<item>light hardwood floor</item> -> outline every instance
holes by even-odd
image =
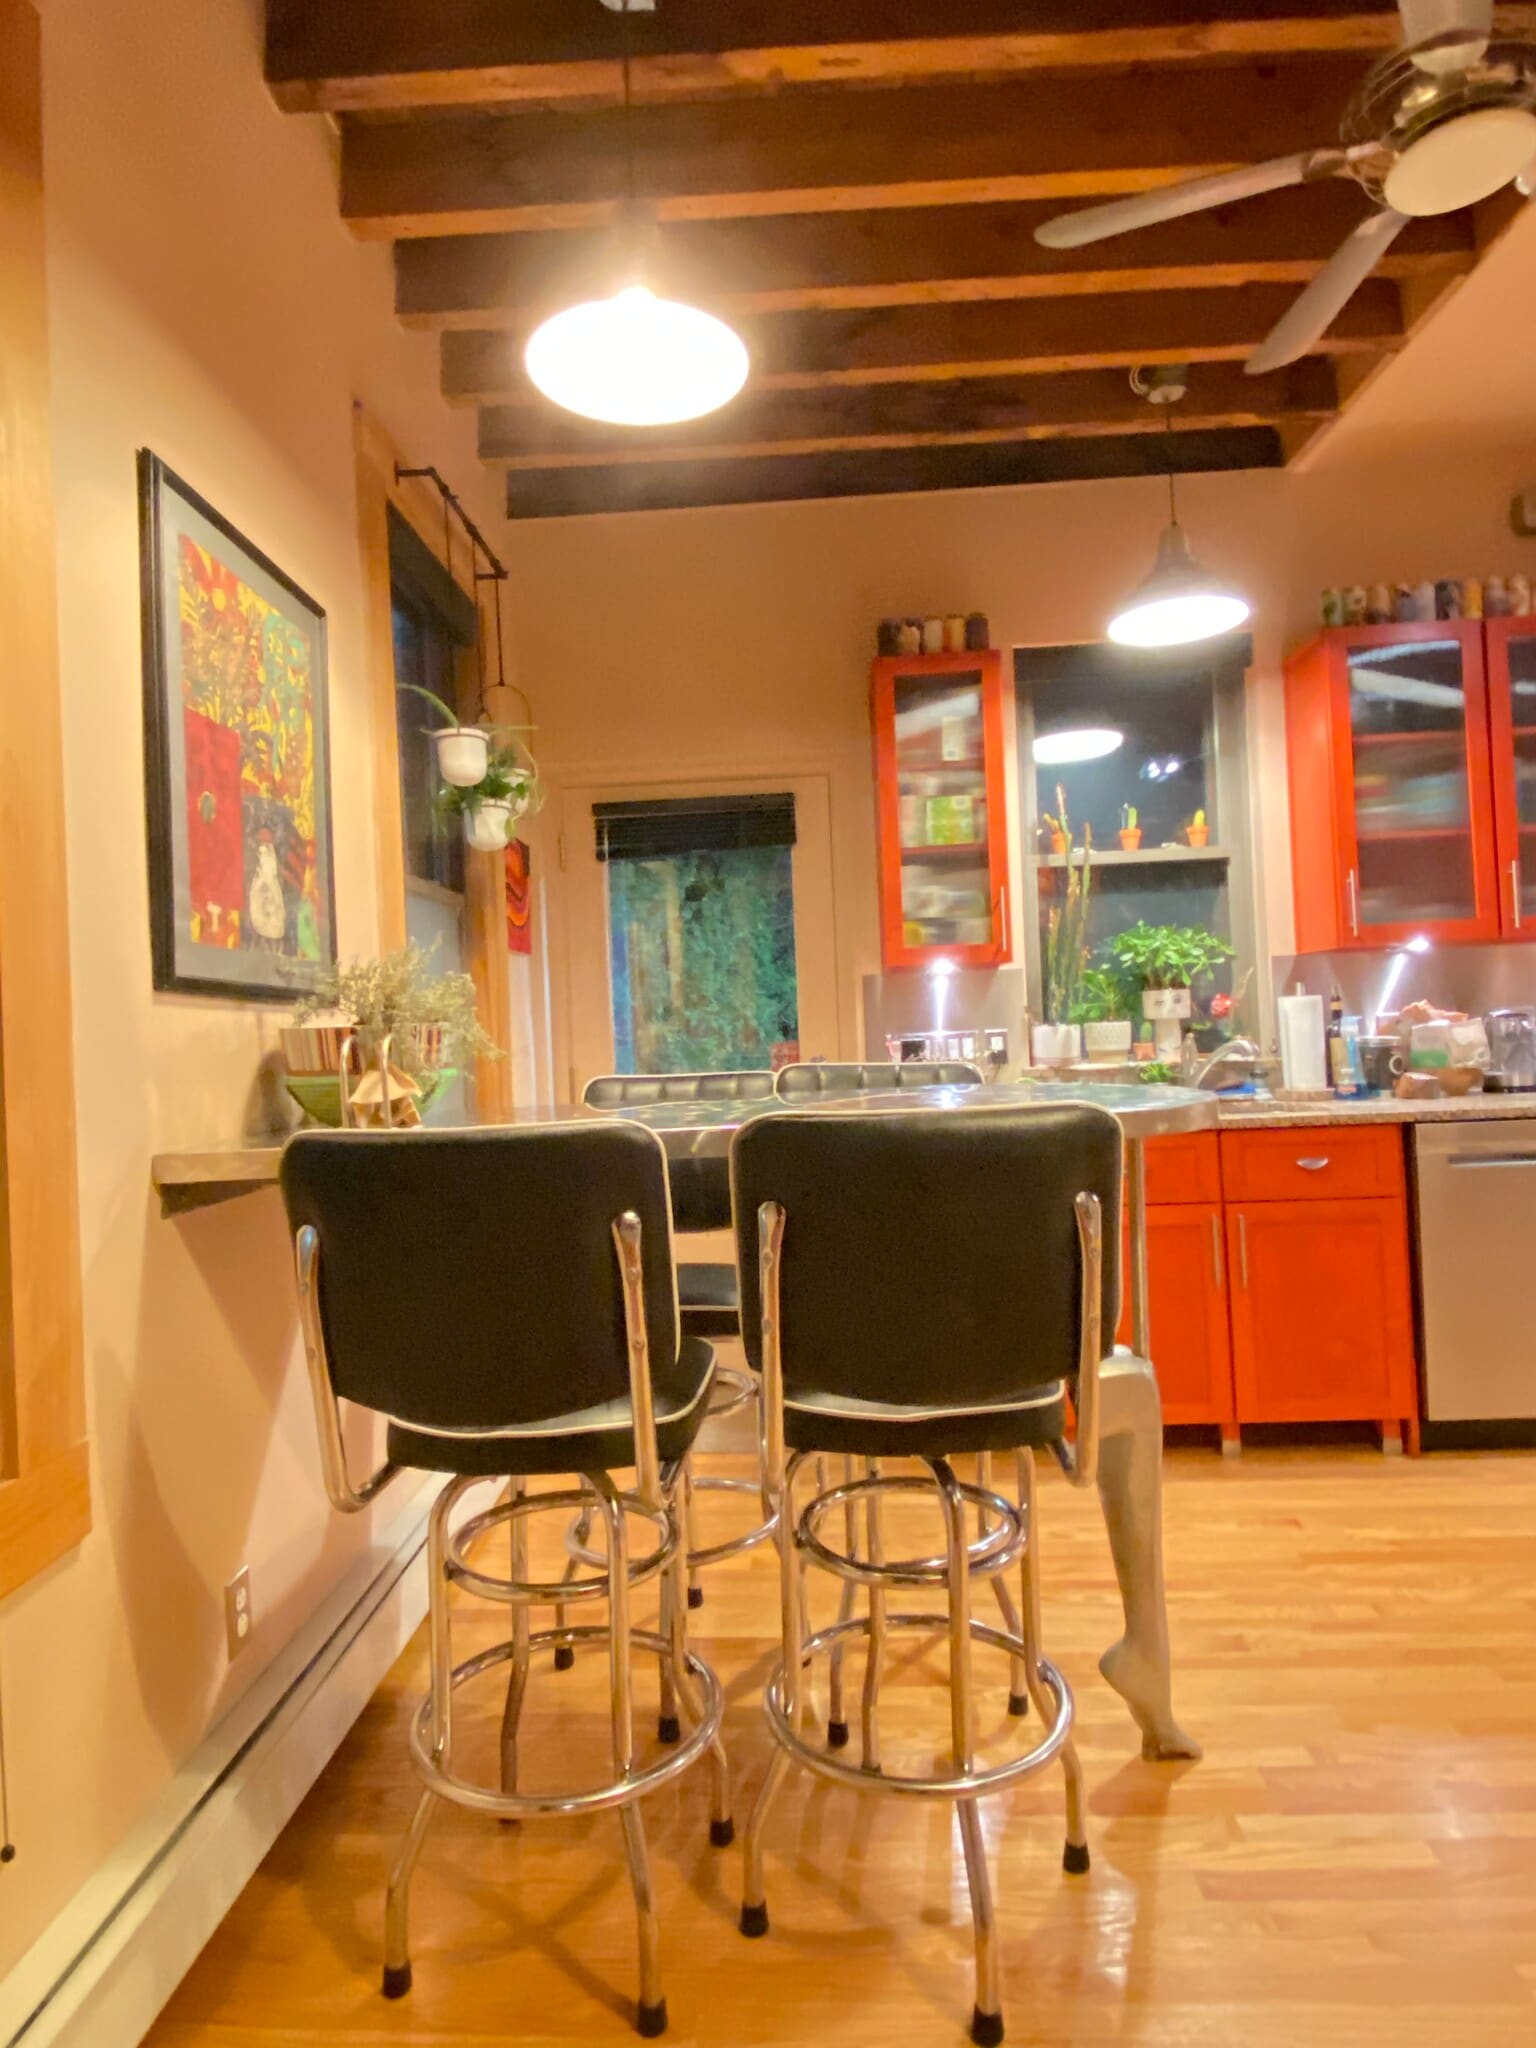
[[[1529,2048],[1536,2039],[1536,1456],[1387,1458],[1364,1450],[1252,1451],[1236,1466],[1196,1449],[1169,1455],[1166,1509],[1177,1706],[1208,1752],[1196,1767],[1142,1764],[1131,1723],[1094,1668],[1118,1616],[1098,1505],[1047,1477],[1042,1502],[1046,1646],[1076,1688],[1091,1806],[1092,1874],[1062,1875],[1059,1778],[1052,1771],[987,1808],[1012,2042],[1193,2048]],[[415,1990],[397,2005],[377,1994],[385,1868],[414,1801],[403,1728],[425,1670],[419,1641],[399,1665],[167,2008],[151,2048],[334,2048],[335,2043],[628,2043],[635,1982],[635,1924],[613,1819],[504,1828],[446,1808],[430,1834],[414,1890]],[[736,1931],[741,1851],[709,1848],[706,1781],[697,1772],[644,1807],[661,1910],[672,2041],[682,2044],[962,2043],[973,1991],[964,1870],[948,1807],[857,1796],[793,1774],[777,1809],[767,1857],[772,1934],[749,1944]],[[711,1573],[694,1638],[725,1679],[739,1831],[768,1753],[758,1694],[777,1615],[772,1554],[761,1551]],[[602,1659],[587,1655],[570,1675],[536,1665],[525,1724],[528,1783],[557,1783],[600,1756],[605,1708]],[[886,1698],[888,1748],[944,1739],[942,1664],[922,1643],[898,1642]],[[500,1695],[492,1681],[467,1723],[488,1772]],[[983,1662],[983,1728],[1003,1736],[1006,1671]],[[648,1669],[637,1687],[647,1736],[656,1687]],[[466,1620],[463,1653],[491,1639],[491,1624]]]

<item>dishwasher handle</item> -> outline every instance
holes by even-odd
[[[1453,1169],[1482,1168],[1525,1168],[1536,1167],[1536,1152],[1527,1153],[1491,1154],[1483,1155],[1471,1154],[1449,1155],[1445,1163]]]

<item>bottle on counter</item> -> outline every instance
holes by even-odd
[[[967,616],[965,626],[965,648],[967,652],[985,651],[990,648],[990,628],[987,616],[978,612],[973,612]]]
[[[921,641],[922,651],[926,654],[936,654],[944,652],[944,626],[942,618],[935,616],[923,619],[921,630]]]
[[[1436,616],[1436,585],[1433,580],[1425,579],[1414,586],[1415,604],[1415,618],[1422,622],[1433,622]]]
[[[1387,584],[1379,582],[1369,586],[1365,617],[1368,624],[1379,625],[1391,622],[1393,616],[1394,602],[1393,592]]]
[[[1320,602],[1320,615],[1322,624],[1325,628],[1341,626],[1344,622],[1344,608],[1343,593],[1338,586],[1328,586],[1322,590]]]
[[[944,641],[945,651],[952,653],[963,653],[966,649],[966,620],[964,615],[946,615],[944,622]]]
[[[1365,623],[1368,595],[1365,586],[1357,584],[1347,588],[1344,593],[1344,623],[1348,625],[1357,625]]]
[[[1490,618],[1510,615],[1510,602],[1504,579],[1499,576],[1490,576],[1484,580],[1483,593],[1484,616]]]
[[[1462,587],[1458,579],[1438,579],[1435,586],[1435,617],[1439,620],[1455,620],[1463,617],[1462,602]]]
[[[1413,622],[1417,617],[1417,602],[1413,586],[1399,582],[1395,588],[1393,615],[1394,621],[1400,623]]]
[[[1463,580],[1463,616],[1469,619],[1481,619],[1484,615],[1484,586],[1479,578],[1468,578]]]
[[[909,618],[902,621],[899,628],[899,652],[903,655],[913,655],[920,652],[922,644],[921,621]]]
[[[1532,609],[1532,590],[1530,578],[1523,573],[1517,572],[1506,579],[1510,614],[1516,616],[1528,616]]]

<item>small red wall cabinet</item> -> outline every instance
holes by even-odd
[[[1503,936],[1536,940],[1536,618],[1519,617],[1488,620],[1484,626],[1488,688],[1499,893]]]
[[[875,661],[871,686],[879,839],[879,870],[883,960],[887,968],[921,966],[946,957],[959,966],[997,966],[1011,959],[1007,759],[1013,731],[1013,695],[1002,652],[885,658]]]
[[[1479,620],[1328,629],[1287,663],[1285,681],[1297,950],[1303,952],[1386,945],[1421,933],[1444,942],[1494,940],[1509,934],[1507,893],[1501,886],[1484,625]]]

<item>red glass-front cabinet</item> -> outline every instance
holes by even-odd
[[[1008,753],[1013,727],[1012,695],[1001,651],[881,658],[872,671],[872,706],[879,831],[879,861],[883,961],[887,968],[922,966],[944,956],[966,968],[1004,964],[1012,957],[1008,888]]]
[[[1420,933],[1444,941],[1498,939],[1502,932],[1485,642],[1481,621],[1328,629],[1286,665],[1286,696],[1297,949],[1303,951],[1385,945]]]
[[[1484,626],[1488,683],[1497,857],[1504,936],[1536,939],[1536,618],[1514,617],[1489,620]]]

